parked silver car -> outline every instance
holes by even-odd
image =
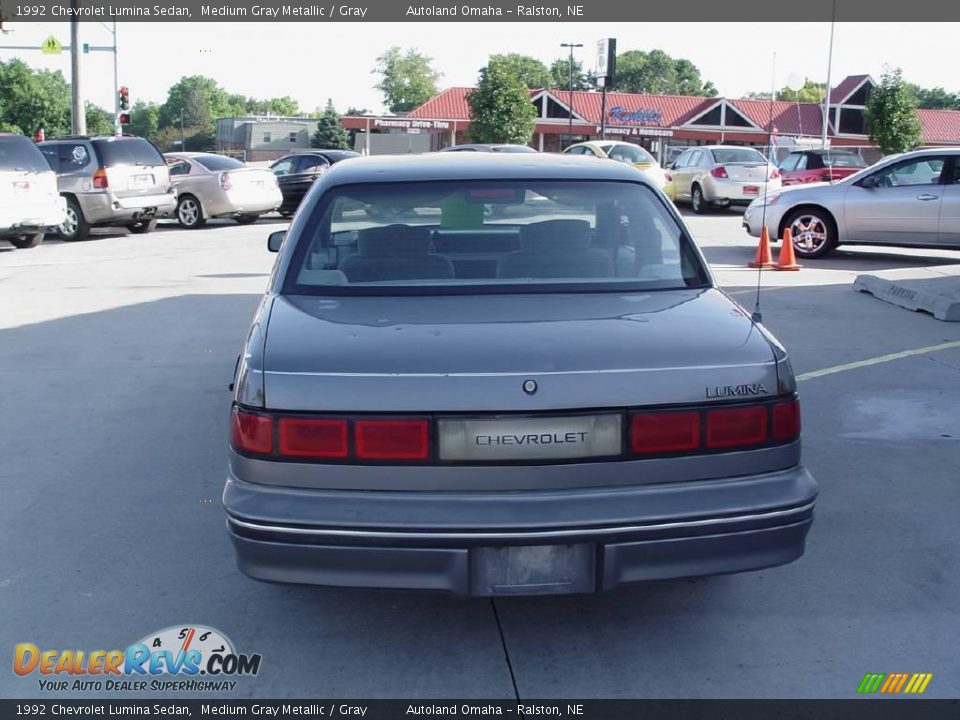
[[[781,187],[779,172],[758,150],[746,147],[717,145],[713,146],[692,147],[683,152],[667,169],[672,183],[672,196],[675,201],[688,201],[695,213],[704,213],[712,207],[727,207],[731,205],[746,205],[756,198]]]
[[[176,208],[172,214],[183,228],[192,229],[200,227],[210,218],[230,217],[242,224],[254,223],[262,214],[278,209],[283,199],[275,174],[268,169],[253,168],[234,158],[218,154],[197,152],[165,153],[170,176],[178,194]]]
[[[93,226],[124,226],[134,233],[148,233],[156,226],[156,218],[170,212],[176,205],[176,194],[161,154],[151,143],[141,137],[100,137],[72,136],[39,143],[38,146],[57,175],[59,191],[66,201],[66,219],[59,229],[62,239],[78,241],[87,239]]]
[[[781,237],[785,228],[790,228],[796,254],[805,258],[816,258],[827,254],[839,244],[868,244],[960,249],[960,148],[932,148],[891,156],[870,167],[839,181],[788,187],[756,200],[746,209],[743,224],[751,235],[759,236],[764,223],[768,228],[772,239]]]
[[[329,585],[431,589],[476,596],[592,592],[644,580],[743,571],[787,563],[802,555],[818,487],[800,462],[800,417],[794,376],[782,345],[718,288],[677,212],[648,179],[626,164],[547,154],[437,153],[420,156],[370,157],[340,162],[315,183],[288,231],[271,234],[267,247],[280,252],[268,288],[252,323],[236,372],[228,475],[222,499],[241,571],[261,580]],[[368,207],[399,208],[403,217],[380,222]],[[504,219],[491,219],[483,209],[490,203],[511,207]]]
[[[35,247],[43,241],[46,227],[60,225],[65,220],[65,201],[58,193],[56,176],[32,141],[22,135],[10,133],[0,133],[0,240],[6,240],[17,248],[25,249]]]

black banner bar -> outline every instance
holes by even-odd
[[[267,700],[0,700],[0,718],[118,718],[122,717],[203,718],[250,717],[307,720],[408,720],[412,718],[520,718],[527,720],[538,718],[559,718],[565,720],[798,720],[954,720],[960,716],[960,700],[889,699],[862,699],[843,700],[488,700],[291,700],[287,699]]]
[[[80,0],[77,8],[68,0],[1,0],[0,18],[12,22],[90,21],[183,22],[428,22],[646,22],[685,21],[695,18],[700,22],[758,21],[804,22],[832,20],[834,11],[834,0],[807,0],[803,2],[772,2],[768,0],[688,0],[682,3],[660,2],[625,2],[621,0],[573,0],[569,3],[550,0],[526,3],[513,0],[472,0],[466,3],[442,0],[361,0],[349,3],[314,0]],[[839,22],[940,22],[960,20],[960,2],[909,3],[871,0],[837,0],[835,19]]]

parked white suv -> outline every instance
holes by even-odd
[[[46,141],[38,144],[51,167],[57,171],[59,190],[67,202],[66,219],[59,232],[64,240],[86,240],[93,226],[122,226],[134,233],[147,233],[154,229],[158,218],[172,212],[176,206],[176,192],[171,183],[167,166],[160,152],[147,139],[132,136],[114,137],[97,137],[75,136]]]
[[[0,133],[0,239],[6,240],[18,248],[30,248],[39,245],[43,240],[45,227],[61,225],[65,218],[65,202],[58,192],[56,176],[32,141],[21,135],[9,133]]]

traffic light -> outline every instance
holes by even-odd
[[[124,111],[128,110],[130,106],[129,103],[129,90],[127,86],[122,86],[119,90],[119,110]]]
[[[120,125],[126,125],[130,123],[131,117],[129,113],[121,113],[119,116],[119,121]]]

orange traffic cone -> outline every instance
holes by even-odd
[[[775,270],[790,271],[795,271],[800,270],[802,266],[796,263],[795,253],[794,251],[792,233],[789,227],[784,229],[780,254],[778,263],[774,265]]]
[[[768,228],[764,225],[761,232],[760,241],[753,261],[748,263],[748,267],[757,268],[771,268],[775,266],[772,261],[769,234]]]

